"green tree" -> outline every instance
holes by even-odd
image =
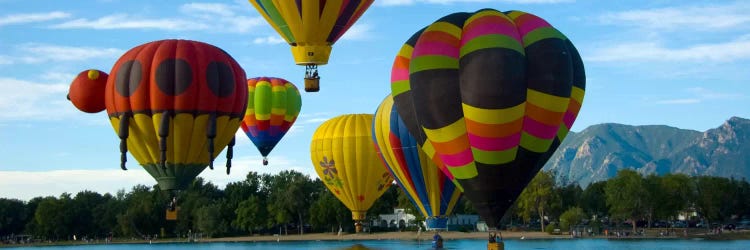
[[[315,227],[319,229],[330,228],[331,232],[333,232],[338,228],[346,229],[348,232],[353,223],[351,213],[348,208],[329,191],[327,189],[321,193],[319,197],[310,207],[310,223]]]
[[[529,221],[533,212],[539,216],[541,225],[542,232],[544,232],[545,224],[544,220],[545,216],[545,211],[550,208],[551,203],[555,198],[555,193],[553,192],[554,182],[554,178],[550,172],[544,171],[540,171],[532,180],[522,192],[518,199],[519,214],[524,220]]]
[[[30,217],[25,204],[22,200],[1,198],[0,199],[0,236],[4,235],[17,234],[21,234],[24,228],[29,221]]]
[[[204,233],[209,237],[214,237],[221,236],[228,232],[230,224],[222,217],[223,206],[225,206],[225,202],[219,202],[217,203],[211,203],[201,207],[196,210],[195,215],[196,220],[195,224],[198,231]]]
[[[161,194],[156,190],[152,191],[150,187],[143,185],[136,185],[125,198],[126,208],[124,212],[117,216],[118,224],[123,235],[128,236],[132,236],[143,237],[160,233],[160,229],[165,217],[166,199],[161,197]]]
[[[585,213],[591,215],[604,216],[608,211],[605,192],[604,190],[607,183],[606,181],[600,181],[588,185],[581,195],[580,204]]]
[[[310,206],[316,194],[309,192],[315,188],[309,177],[293,170],[287,170],[279,173],[279,174],[268,179],[270,189],[269,198],[269,205],[268,210],[277,223],[286,225],[296,219],[300,234],[304,234],[304,222]]]
[[[734,216],[741,216],[746,214],[745,211],[747,211],[746,202],[749,199],[750,193],[747,187],[748,183],[743,180],[738,180],[730,177],[728,187],[729,185],[728,195],[731,196],[726,204],[724,213],[731,217]]]
[[[683,211],[688,208],[688,202],[693,199],[693,186],[690,177],[684,174],[668,174],[661,177],[661,184],[660,186],[663,196],[658,199],[659,203],[656,210],[656,217],[663,219],[674,219],[678,213],[678,212]]]
[[[177,206],[179,207],[179,211],[177,215],[177,220],[175,224],[175,230],[180,234],[187,233],[193,231],[198,231],[199,229],[195,223],[197,220],[196,216],[198,209],[208,204],[219,202],[224,196],[224,192],[211,182],[206,182],[202,177],[197,177],[186,190],[174,194],[170,194],[166,192],[162,192],[159,197],[164,198],[164,200],[160,200],[158,205],[159,207],[161,216],[163,217],[165,212],[166,206],[171,198],[173,196],[177,198]],[[232,221],[225,221],[228,224]]]
[[[573,207],[579,206],[583,190],[578,184],[571,184],[561,187],[553,187],[553,192],[557,194],[551,202],[550,207],[551,208],[549,214],[553,217],[558,217],[564,212]]]
[[[657,176],[652,174],[645,177],[643,180],[644,191],[642,192],[643,198],[643,214],[647,220],[647,227],[650,228],[653,221],[662,202],[666,198],[666,194],[662,186],[662,177]]]
[[[54,197],[44,197],[39,203],[35,212],[34,218],[36,226],[36,230],[34,233],[54,240],[67,239],[73,225],[75,218],[70,212],[72,211],[72,200],[69,193],[63,193],[59,199]]]
[[[38,225],[37,225],[35,217],[37,208],[40,203],[50,197],[35,197],[31,199],[26,203],[26,209],[28,212],[28,221],[24,228],[24,232],[31,234],[42,235],[38,233],[40,230]]]
[[[367,212],[367,216],[370,218],[377,218],[381,214],[388,214],[393,213],[393,209],[397,207],[401,207],[406,209],[410,209],[418,214],[420,213],[416,210],[411,202],[408,202],[408,198],[405,196],[402,197],[402,190],[396,185],[390,185],[387,189],[373,204]],[[406,202],[402,202],[402,199],[406,199]]]
[[[224,190],[227,205],[224,212],[227,221],[230,221],[234,234],[243,233],[248,233],[252,234],[252,230],[249,230],[241,224],[237,224],[238,218],[237,210],[239,209],[242,202],[248,200],[251,196],[260,197],[264,197],[266,196],[261,194],[261,176],[256,172],[251,171],[247,173],[245,180],[237,182],[232,182],[228,184]],[[257,201],[262,202],[263,211],[267,210],[265,200],[259,200]],[[263,217],[262,225],[266,225],[267,213]]]
[[[571,207],[563,213],[561,214],[560,219],[560,225],[561,229],[569,231],[571,226],[574,226],[579,224],[583,221],[582,220],[586,218],[586,215],[582,209],[578,207]]]
[[[252,235],[253,231],[258,228],[263,227],[267,224],[268,214],[266,202],[258,196],[252,194],[250,197],[238,205],[235,211],[237,216],[231,224],[237,228],[241,228],[247,231]]]
[[[741,180],[736,180],[736,184],[737,192],[733,200],[737,200],[736,209],[736,214],[741,215],[750,215],[750,184],[744,178]]]
[[[76,194],[76,195],[73,199],[70,213],[74,216],[75,222],[71,227],[71,233],[80,236],[86,235],[93,236],[102,231],[103,229],[98,227],[95,223],[94,213],[94,209],[105,202],[105,198],[98,193],[91,191],[85,190]]]
[[[237,182],[232,182],[227,185],[224,190],[225,196],[228,202],[229,206],[233,207],[237,207],[240,203],[248,199],[251,195],[256,195],[260,192],[261,186],[261,177],[257,172],[250,171],[246,176],[245,180]]]
[[[635,171],[626,169],[618,172],[617,176],[607,181],[605,188],[606,201],[609,208],[610,214],[613,218],[624,220],[629,219],[632,223],[632,232],[636,233],[636,221],[643,216],[644,206],[647,196],[643,194],[647,191],[642,176]]]
[[[703,217],[708,222],[719,221],[727,218],[728,214],[724,213],[726,206],[732,206],[726,202],[733,198],[731,193],[727,192],[731,189],[729,180],[725,178],[708,176],[700,176],[698,177],[694,177],[695,195],[694,205],[699,215]]]
[[[102,196],[103,200],[101,204],[99,204],[93,208],[92,213],[93,222],[98,231],[100,237],[105,237],[111,232],[115,235],[120,235],[122,234],[118,227],[117,215],[122,214],[127,209],[124,202],[125,196],[125,191],[123,190],[118,191],[118,196],[113,196],[108,193]]]

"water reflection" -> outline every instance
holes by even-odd
[[[215,250],[290,250],[294,249],[319,250],[381,250],[432,249],[429,241],[373,240],[364,240],[360,241],[300,241],[278,242],[245,242],[179,243],[139,244],[111,244],[64,246],[26,246],[22,247],[8,246],[0,246],[1,250],[70,250],[74,249],[91,250],[201,250],[206,249]],[[547,240],[506,240],[505,249],[522,250],[535,250],[539,249],[550,250],[564,249],[585,250],[692,250],[716,249],[735,250],[749,250],[750,240],[737,240],[721,241],[680,239],[662,240],[618,240],[596,239],[549,239]],[[445,241],[444,249],[486,249],[488,241],[484,240],[457,239]]]

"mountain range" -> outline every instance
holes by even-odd
[[[584,188],[591,183],[612,178],[622,169],[632,169],[645,176],[650,174],[663,175],[669,173],[681,173],[693,176],[706,175],[740,179],[750,179],[750,120],[738,117],[732,117],[718,127],[703,132],[660,125],[635,126],[611,123],[592,125],[579,132],[571,132],[546,164],[543,170],[555,173],[558,183],[564,185],[577,183]]]

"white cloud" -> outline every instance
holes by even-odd
[[[224,24],[218,24],[220,25],[224,25],[224,31],[238,33],[246,33],[260,26],[267,25],[266,20],[259,16],[255,17],[241,16],[232,16],[234,17],[223,18],[222,20]]]
[[[40,75],[41,80],[42,79],[50,82],[61,83],[71,82],[78,75],[76,74],[69,73],[53,72],[46,72]]]
[[[234,10],[240,8],[248,8],[248,6],[237,6],[214,3],[190,3],[179,6],[179,11],[183,13],[184,18],[152,18],[119,13],[105,16],[93,19],[81,18],[50,26],[53,28],[66,29],[147,29],[175,31],[185,31],[190,30],[213,31],[239,33],[245,33],[257,27],[265,24],[265,20],[259,16],[251,17],[238,14]]]
[[[277,35],[272,35],[270,36],[255,38],[253,41],[254,44],[270,44],[272,45],[277,44],[286,43],[286,41]]]
[[[245,1],[244,3],[235,3],[235,5],[231,5],[216,3],[191,3],[180,6],[180,11],[187,15],[199,18],[204,22],[211,23],[210,28],[216,30],[216,29],[228,32],[245,33],[259,26],[266,25],[266,21],[259,15],[254,17],[244,16],[237,13],[233,10],[250,8]]]
[[[64,192],[75,194],[81,191],[86,190],[94,191],[101,194],[108,193],[114,194],[121,189],[130,190],[134,185],[141,184],[150,186],[155,183],[145,170],[139,169],[124,171],[117,169],[109,170],[65,170],[43,171],[0,171],[0,197],[9,198],[14,198],[27,201],[34,197],[45,196],[58,196]]]
[[[526,4],[545,4],[564,3],[575,2],[575,0],[383,0],[381,1],[377,1],[377,4],[383,6],[391,6],[412,5],[417,3],[438,4],[468,3],[481,3],[494,2],[503,3]]]
[[[205,23],[173,18],[162,18],[152,19],[122,14],[116,14],[93,19],[81,18],[50,26],[53,28],[68,29],[81,28],[105,30],[106,29],[148,29],[171,30],[204,30],[210,28]]]
[[[77,112],[65,97],[69,87],[68,84],[58,83],[46,84],[10,78],[4,78],[0,77],[0,120],[25,120],[56,119]]]
[[[594,49],[592,53],[584,58],[587,61],[609,62],[630,61],[674,62],[682,62],[686,61],[695,62],[703,62],[707,61],[720,62],[729,62],[739,60],[750,59],[750,40],[746,39],[741,39],[722,43],[704,44],[699,44],[681,48],[669,48],[658,42],[637,42],[616,44],[610,47],[606,47]]]
[[[97,58],[116,58],[125,52],[115,48],[78,47],[32,43],[28,43],[17,46],[19,56],[8,56],[0,55],[0,64],[27,63],[37,63],[67,61],[82,61]]]
[[[302,113],[298,116],[298,120],[294,123],[297,124],[314,124],[321,123],[328,120],[332,118],[331,113],[329,112],[314,112],[316,113],[312,113],[308,114],[306,113]]]
[[[680,105],[689,104],[695,104],[702,103],[707,101],[722,100],[735,100],[744,96],[742,94],[734,93],[726,93],[718,92],[701,87],[693,87],[682,90],[687,93],[692,97],[685,98],[669,99],[660,100],[655,102],[657,104]]]
[[[207,169],[202,172],[199,176],[216,184],[217,186],[222,187],[231,182],[244,180],[246,174],[250,171],[256,172],[260,174],[276,174],[285,170],[293,170],[308,175],[312,179],[317,178],[317,174],[309,161],[299,162],[293,159],[275,154],[271,154],[268,158],[269,164],[266,166],[262,165],[262,158],[258,153],[257,156],[250,156],[240,157],[232,159],[232,166],[230,175],[226,175],[226,162],[222,152],[214,163],[214,170]]]
[[[703,100],[719,100],[736,99],[741,98],[744,96],[739,93],[724,93],[718,92],[704,88],[700,87],[687,88],[686,91],[693,94],[697,96]]]
[[[10,57],[2,55],[0,55],[0,65],[5,65],[12,64],[13,62],[13,61]]]
[[[53,11],[55,12],[39,13],[16,14],[0,17],[0,26],[27,23],[40,22],[66,18],[70,17],[69,13],[58,11]]]
[[[299,124],[296,122],[295,122],[286,133],[285,137],[293,137],[300,134],[304,131],[306,126],[305,125]]]
[[[94,191],[101,194],[108,193],[114,194],[121,189],[129,190],[134,186],[139,184],[151,186],[157,183],[145,170],[134,164],[128,164],[129,170],[125,171],[121,170],[116,166],[110,169],[98,170],[73,170],[33,171],[0,171],[0,197],[27,200],[40,196],[58,196],[64,192],[75,194],[84,190]],[[243,157],[232,160],[232,166],[230,175],[226,175],[225,161],[215,161],[213,171],[207,168],[198,176],[222,188],[228,183],[244,180],[247,173],[251,171],[261,173],[276,174],[284,170],[294,170],[310,176],[311,180],[318,177],[309,162],[299,163],[287,158],[274,156],[269,158],[269,166],[263,166],[261,157]]]
[[[671,99],[658,101],[655,103],[660,104],[694,104],[699,103],[702,101],[700,99],[694,98],[687,98],[683,99]]]
[[[235,134],[235,147],[242,147],[246,145],[253,145],[253,144],[244,132],[242,128],[238,128],[237,132]]]
[[[215,3],[188,3],[179,7],[182,12],[198,15],[203,14],[205,18],[208,18],[217,16],[234,16],[234,12],[230,6],[225,4]]]
[[[585,58],[587,61],[610,62],[678,62],[682,63],[729,62],[750,59],[750,41],[749,37],[750,16],[745,13],[750,12],[750,3],[742,2],[707,5],[690,5],[648,9],[636,9],[599,15],[598,19],[602,24],[614,26],[630,27],[630,29],[616,28],[617,33],[605,34],[612,40],[600,42],[606,46],[591,49]]]
[[[354,25],[347,30],[341,38],[341,40],[365,40],[371,37],[370,31],[372,28],[372,26],[368,24],[362,23],[355,23]]]
[[[721,5],[695,6],[686,6],[652,9],[631,10],[620,12],[605,14],[599,17],[600,21],[606,24],[620,25],[625,26],[635,26],[643,29],[654,30],[672,30],[684,32],[686,30],[709,30],[726,29],[744,27],[750,24],[750,15],[746,15],[750,10],[750,4],[743,2],[731,3],[733,4]]]
[[[321,123],[326,121],[330,119],[331,118],[310,118],[299,122],[302,124],[312,124]]]

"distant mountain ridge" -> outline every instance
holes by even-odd
[[[577,183],[583,187],[593,182],[604,180],[614,177],[620,169],[632,169],[644,175],[653,174],[662,175],[668,173],[682,173],[692,176],[706,175],[740,179],[745,178],[750,180],[750,120],[738,117],[732,117],[719,127],[702,132],[659,125],[635,126],[611,123],[593,125],[577,133],[571,132],[545,166],[544,170],[556,172],[559,184]]]

